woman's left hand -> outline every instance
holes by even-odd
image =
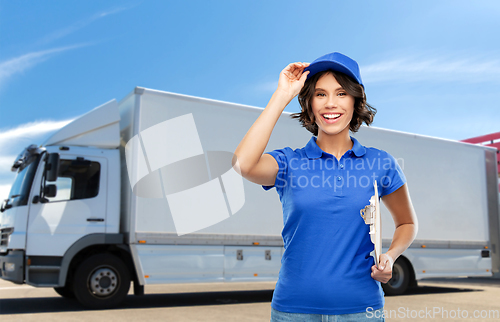
[[[394,262],[393,258],[389,255],[386,253],[380,255],[380,259],[379,268],[375,265],[372,266],[371,271],[372,269],[371,276],[372,278],[383,283],[387,283],[392,277],[392,269]]]

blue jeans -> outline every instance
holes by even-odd
[[[383,315],[383,309],[373,310],[367,312],[355,313],[351,314],[331,315],[314,314],[294,313],[282,312],[275,309],[271,307],[271,322],[385,322],[385,319]]]

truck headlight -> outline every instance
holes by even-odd
[[[15,270],[15,264],[13,263],[5,263],[5,271],[12,272],[16,271]]]

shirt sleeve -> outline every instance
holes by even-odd
[[[282,195],[283,190],[287,183],[286,177],[288,168],[287,164],[287,156],[285,152],[286,148],[284,149],[279,149],[271,151],[266,153],[274,157],[274,158],[278,164],[279,168],[275,181],[274,185],[268,186],[262,184],[263,189],[267,191],[268,190],[274,187],[276,187],[277,192]]]
[[[387,169],[385,175],[381,179],[381,197],[389,194],[395,191],[399,188],[406,183],[406,178],[401,168],[394,157],[388,153],[384,162],[385,166]]]

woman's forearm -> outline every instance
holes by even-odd
[[[237,158],[241,174],[246,173],[252,169],[258,162],[265,150],[270,138],[273,129],[284,109],[291,100],[287,94],[277,90],[272,96],[266,107],[248,131],[238,146],[234,153],[233,162],[233,166],[236,162],[236,158]]]
[[[409,224],[402,224],[396,228],[393,238],[392,242],[388,251],[387,252],[395,261],[411,244],[416,236],[418,228],[416,224],[412,224],[408,223]]]

